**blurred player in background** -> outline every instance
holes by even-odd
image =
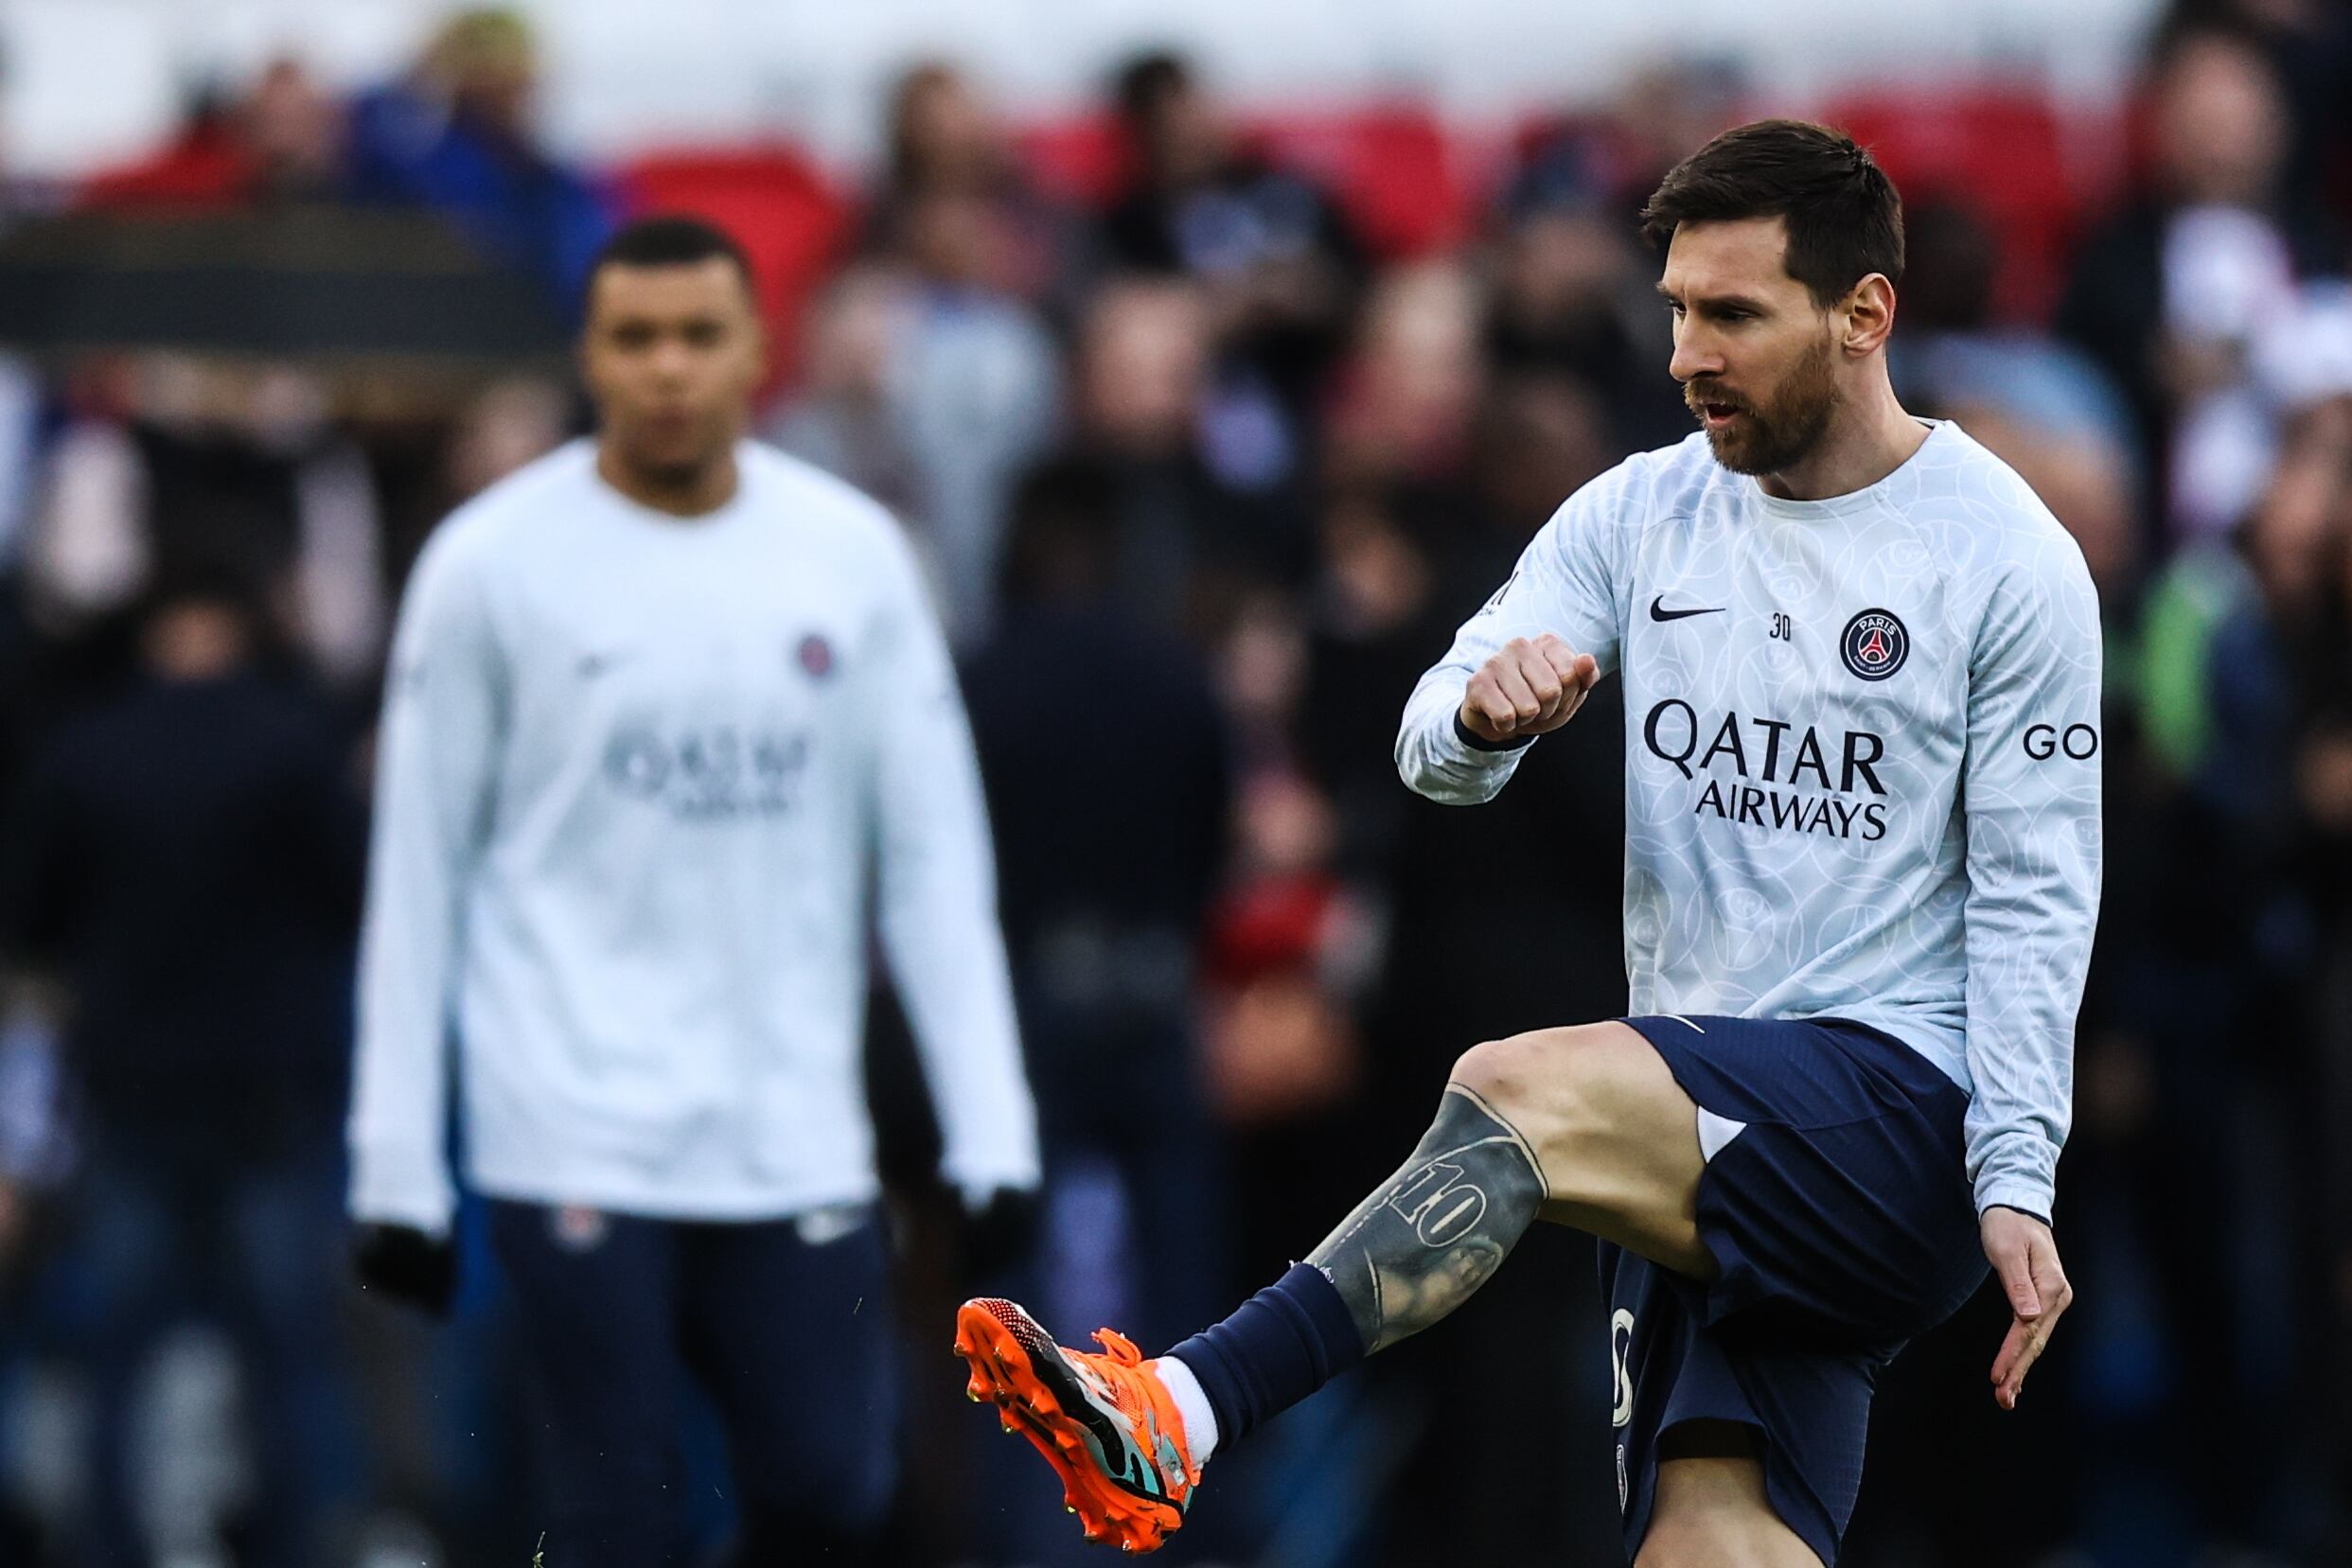
[[[860,1062],[870,901],[944,1122],[944,1170],[975,1214],[1007,1215],[1039,1179],[1033,1110],[1020,1065],[977,770],[953,673],[905,538],[880,505],[816,470],[742,438],[764,356],[744,255],[719,231],[689,219],[651,219],[614,237],[592,272],[581,362],[601,431],[522,469],[451,517],[422,555],[400,617],[382,731],[376,835],[363,935],[351,1199],[363,1277],[375,1288],[438,1308],[452,1285],[445,1037],[454,1022],[469,1183],[488,1198],[490,1237],[520,1305],[552,1495],[544,1545],[548,1568],[635,1568],[671,1560],[680,1525],[678,1395],[691,1375],[717,1407],[734,1467],[740,1561],[862,1560],[892,1492],[893,1388],[886,1243]]]
[[[1479,1044],[1459,1059],[1433,1125],[1406,1163],[1301,1263],[1227,1319],[1152,1362],[1106,1330],[1103,1354],[1061,1349],[1017,1305],[983,1297],[958,1314],[973,1397],[992,1399],[1054,1465],[1088,1536],[1148,1551],[1180,1524],[1210,1453],[1466,1301],[1538,1217],[1596,1234],[1610,1301],[1618,1491],[1628,1549],[1641,1568],[1833,1563],[1854,1504],[1876,1370],[1974,1292],[1991,1260],[2014,1315],[1990,1380],[2007,1409],[2071,1296],[2049,1230],[2056,1163],[2070,1118],[2073,1031],[2091,947],[2099,876],[2099,624],[2091,580],[2076,544],[2018,476],[1953,424],[1921,422],[1898,405],[1884,365],[1903,256],[1900,199],[1867,153],[1834,131],[1769,120],[1724,133],[1666,176],[1644,214],[1675,326],[1671,371],[1703,429],[1678,446],[1634,457],[1572,495],[1409,698],[1395,755],[1406,784],[1441,802],[1492,799],[1533,739],[1565,723],[1607,670],[1623,676],[1629,737],[1624,946],[1636,1017]]]

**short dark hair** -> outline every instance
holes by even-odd
[[[1108,591],[1117,572],[1117,541],[1114,531],[1118,486],[1106,467],[1097,458],[1068,456],[1046,459],[1029,469],[1017,484],[1011,502],[999,586],[1002,596],[1012,604],[1032,604],[1054,597],[1091,599]]]
[[[693,215],[672,213],[650,216],[633,220],[616,231],[596,253],[589,273],[591,281],[608,266],[645,267],[692,266],[714,259],[725,259],[739,273],[748,290],[756,282],[749,256],[739,242],[719,226]]]
[[[1156,49],[1130,58],[1116,73],[1112,93],[1122,117],[1133,122],[1156,109],[1166,99],[1188,89],[1193,83],[1193,71],[1184,58],[1171,50]]]
[[[1846,134],[1830,127],[1789,119],[1766,119],[1740,126],[1718,136],[1667,173],[1642,212],[1642,234],[1662,252],[1682,224],[1778,217],[1787,226],[1785,268],[1824,308],[1843,298],[1861,279],[1876,272],[1898,281],[1903,270],[1904,241],[1901,197],[1869,152]]]

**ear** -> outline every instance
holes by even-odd
[[[1883,273],[1872,273],[1858,282],[1840,307],[1847,320],[1840,345],[1850,356],[1861,358],[1883,347],[1891,332],[1897,306],[1894,285]]]

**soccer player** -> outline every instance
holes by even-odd
[[[977,768],[952,670],[906,540],[880,505],[815,469],[742,438],[764,353],[745,260],[725,235],[689,219],[647,219],[612,238],[592,274],[580,363],[601,429],[518,472],[454,514],[428,543],[403,604],[382,727],[377,823],[364,928],[350,1196],[363,1279],[431,1306],[451,1287],[444,1029],[455,1022],[469,1184],[487,1197],[489,1235],[518,1301],[552,1490],[544,1550],[549,1568],[637,1568],[669,1560],[678,1524],[678,1391],[690,1375],[709,1393],[728,1434],[744,1561],[853,1560],[869,1546],[891,1492],[893,1405],[886,1249],[859,1061],[870,903],[940,1106],[946,1173],[977,1210],[1035,1187],[1039,1159],[1012,1009]]]
[[[1771,120],[1727,132],[1667,175],[1644,212],[1674,324],[1671,369],[1703,429],[1678,446],[1633,457],[1569,498],[1408,699],[1395,755],[1405,782],[1437,802],[1490,800],[1535,739],[1567,722],[1603,673],[1620,674],[1629,723],[1624,945],[1636,1016],[1477,1044],[1459,1058],[1424,1141],[1305,1260],[1227,1319],[1152,1361],[1105,1330],[1103,1353],[1061,1349],[1014,1303],[969,1301],[956,1327],[974,1398],[987,1398],[1052,1461],[1089,1536],[1148,1551],[1180,1524],[1209,1456],[1349,1366],[1459,1308],[1539,1217],[1595,1234],[1610,1304],[1618,1489],[1628,1550],[1641,1568],[1833,1563],[1856,1494],[1874,1372],[1908,1339],[1949,1316],[1994,1267],[2014,1316],[1990,1370],[1993,1397],[2008,1409],[2071,1297],[2049,1230],[2055,1162],[2069,1121],[2072,1031],[2092,941],[2099,870],[2099,632],[2081,554],[2019,477],[1952,424],[1921,422],[1897,405],[1884,363],[1904,253],[1898,193],[1864,150],[1826,128]]]

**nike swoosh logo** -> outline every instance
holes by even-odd
[[[1662,595],[1654,598],[1650,608],[1650,615],[1653,622],[1664,623],[1700,615],[1724,612],[1727,607],[1669,609],[1664,607]]]

